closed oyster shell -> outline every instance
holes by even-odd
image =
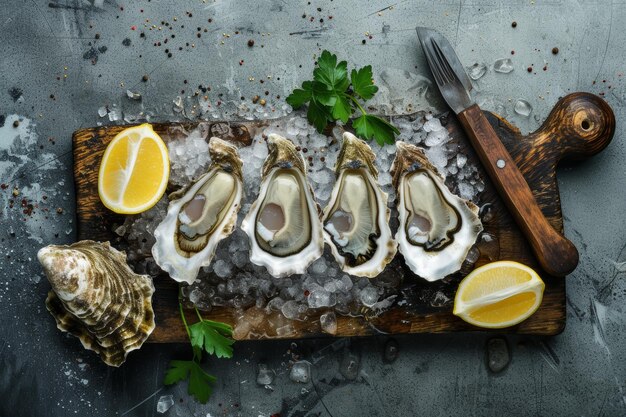
[[[69,246],[51,245],[40,249],[37,256],[52,287],[46,300],[46,306],[55,319],[59,329],[78,337],[85,348],[95,351],[107,365],[118,367],[125,361],[128,352],[139,349],[154,329],[155,325],[151,299],[154,289],[150,276],[135,274],[127,264],[125,253],[112,248],[108,242],[102,243],[86,240]]]
[[[324,242],[321,228],[319,207],[315,201],[313,191],[306,177],[305,161],[292,142],[276,134],[270,134],[267,142],[269,153],[262,170],[262,180],[259,195],[240,226],[250,239],[250,261],[256,265],[265,266],[270,274],[276,277],[282,277],[292,274],[301,274],[305,272],[309,264],[322,255]]]
[[[453,194],[446,186],[443,178],[428,160],[423,150],[413,145],[398,141],[396,155],[391,168],[391,172],[398,199],[399,227],[395,237],[398,242],[399,251],[404,255],[405,262],[415,274],[429,281],[439,280],[459,270],[472,246],[483,229],[476,205]]]
[[[392,236],[389,224],[390,211],[387,206],[387,194],[382,191],[377,181],[378,173],[374,163],[375,155],[368,144],[346,131],[343,136],[343,143],[336,167],[337,180],[332,191],[329,203],[325,209],[322,220],[325,240],[330,245],[334,257],[344,271],[352,275],[370,277],[376,277],[394,257],[397,250],[396,243]]]
[[[156,240],[152,252],[155,262],[175,280],[181,282],[193,283],[196,279],[200,268],[209,265],[214,257],[217,246],[220,241],[231,234],[235,226],[243,192],[243,186],[241,169],[242,163],[236,147],[214,136],[209,143],[211,162],[207,172],[184,188],[170,195],[170,201],[166,217],[156,228],[154,234]]]

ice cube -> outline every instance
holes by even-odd
[[[282,305],[281,310],[282,314],[287,318],[290,319],[294,319],[298,318],[300,313],[299,310],[299,303],[293,300],[289,300]]]
[[[306,361],[299,361],[294,363],[291,369],[289,377],[293,382],[302,383],[308,383],[310,379],[310,363]]]
[[[495,72],[504,73],[509,73],[513,71],[513,64],[511,59],[509,58],[502,58],[504,59],[499,59],[495,61],[493,67]]]
[[[337,330],[337,319],[335,313],[331,311],[325,313],[320,316],[320,325],[323,332],[330,334],[336,334]]]
[[[441,130],[433,131],[429,132],[425,140],[425,145],[431,147],[438,146],[446,142],[449,137],[447,130],[443,129]],[[437,118],[432,120],[438,120]]]
[[[308,297],[308,301],[309,307],[313,308],[328,307],[333,305],[331,294],[326,290],[322,286],[318,289],[312,290]]]
[[[173,396],[171,395],[166,395],[160,397],[157,404],[157,412],[163,414],[167,412],[174,404]]]
[[[325,273],[327,269],[327,266],[326,261],[323,256],[317,260],[310,266],[309,271],[314,274],[318,274],[320,275]]]
[[[477,80],[484,76],[487,70],[487,68],[485,64],[481,63],[476,63],[471,66],[467,68],[467,70],[469,77],[473,80]]]
[[[458,168],[462,168],[466,164],[467,160],[467,156],[459,153],[456,157],[456,164]]]
[[[222,278],[225,278],[230,276],[232,271],[232,264],[228,263],[221,259],[214,263],[213,269],[216,275],[217,275]]]
[[[131,91],[127,89],[126,93],[128,98],[134,100],[141,100],[142,96],[140,93]]]
[[[423,130],[427,132],[434,132],[442,130],[443,128],[439,119],[434,117],[429,119],[425,122],[423,126]]]
[[[275,377],[275,371],[269,367],[265,364],[258,364],[257,384],[264,386],[272,384]]]
[[[359,297],[364,306],[370,307],[374,305],[378,300],[379,294],[375,287],[371,286],[367,286],[360,291]]]
[[[516,102],[514,107],[514,111],[518,114],[525,117],[528,117],[532,111],[532,107],[530,103],[528,101],[520,99]]]

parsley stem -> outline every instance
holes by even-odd
[[[344,93],[345,96],[354,102],[363,115],[366,115],[367,113],[364,109],[356,99],[355,97],[349,94]]]
[[[179,289],[179,309],[181,317],[182,320],[189,338],[191,341],[191,336],[188,324],[184,313],[182,301],[182,289]]]
[[[194,304],[194,309],[200,321],[204,321],[204,320],[201,315],[196,306]]]

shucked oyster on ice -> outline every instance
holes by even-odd
[[[250,261],[256,265],[265,266],[270,274],[276,277],[282,277],[292,274],[302,274],[312,262],[322,255],[324,243],[318,208],[312,189],[307,181],[305,161],[292,142],[276,134],[270,134],[267,142],[269,153],[262,170],[262,179],[259,195],[240,226],[250,239]]]
[[[399,217],[399,228],[395,237],[398,242],[399,251],[403,254],[406,263],[414,273],[429,281],[439,280],[459,270],[468,253],[483,228],[478,215],[478,206],[455,195],[449,190],[434,166],[429,162],[422,149],[398,140],[396,156],[391,167],[393,182],[397,192]]]
[[[387,194],[383,192],[377,182],[378,172],[374,164],[375,156],[368,144],[347,132],[343,136],[343,143],[336,167],[337,180],[334,186],[329,203],[324,212],[323,219],[324,235],[332,250],[333,255],[344,271],[352,275],[370,277],[376,277],[394,257],[397,249],[389,225],[390,212],[387,206]]]
[[[170,195],[170,202],[166,216],[156,229],[154,234],[156,241],[152,249],[152,253],[156,263],[176,281],[192,283],[196,280],[199,269],[210,264],[215,254],[216,247],[220,241],[233,232],[241,204],[243,186],[241,169],[242,163],[236,147],[214,136],[209,143],[211,162],[207,172],[184,188]]]
[[[37,256],[52,287],[46,300],[46,306],[55,319],[60,330],[68,332],[79,338],[85,348],[95,351],[107,365],[118,367],[125,361],[128,352],[139,349],[154,329],[155,325],[151,299],[154,289],[150,276],[135,274],[126,263],[126,255],[110,246],[108,242],[102,243],[86,240],[67,246],[51,245],[40,249]]]

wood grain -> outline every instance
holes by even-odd
[[[458,117],[477,153],[499,194],[529,243],[542,268],[548,273],[554,276],[563,277],[572,272],[577,266],[579,257],[577,249],[571,242],[551,226],[535,200],[530,188],[508,152],[478,106],[475,104],[459,113]]]
[[[502,118],[488,112],[484,115],[526,180],[541,211],[553,229],[562,234],[563,223],[555,168],[562,159],[580,159],[596,154],[609,144],[615,128],[615,121],[610,107],[601,99],[591,94],[577,93],[566,96],[558,102],[541,128],[527,136],[522,136],[518,130]],[[538,270],[546,284],[543,302],[538,311],[526,321],[505,331],[513,333],[544,335],[559,334],[565,327],[565,279],[549,276],[540,268],[530,247],[478,160],[457,119],[449,115],[444,122],[458,151],[479,165],[479,172],[485,183],[485,189],[475,202],[479,205],[491,204],[493,217],[484,223],[485,232],[495,237],[495,245],[480,247],[481,253],[477,266],[499,259],[514,260],[528,265]],[[363,336],[383,333],[432,333],[480,330],[451,315],[453,297],[458,283],[468,271],[464,270],[443,281],[429,283],[414,276],[406,269],[399,299],[407,300],[376,317],[366,312],[363,317],[338,317],[338,336]],[[99,161],[108,142],[126,126],[80,129],[73,136],[78,239],[110,240],[114,246],[123,248],[124,242],[113,232],[114,226],[122,223],[124,218],[107,210],[98,199],[97,180]],[[291,321],[281,317],[270,317],[275,321],[291,325],[291,333],[265,328],[263,332],[247,331],[261,325],[255,306],[244,311],[228,308],[214,308],[206,317],[234,324],[243,314],[249,329],[236,329],[236,336],[249,339],[268,338],[298,338],[324,336],[319,326],[318,317],[323,311],[312,314],[304,321]],[[156,289],[153,301],[157,325],[150,342],[182,342],[188,340],[177,310],[177,284],[166,276],[160,275],[154,278]],[[272,121],[231,123],[217,122],[207,125],[211,133],[244,144],[249,144],[257,131]],[[166,141],[180,137],[181,129],[194,129],[195,123],[154,124],[155,129]],[[439,305],[432,302],[436,294],[442,294],[450,300]],[[408,115],[393,118],[411,121],[417,116]]]

